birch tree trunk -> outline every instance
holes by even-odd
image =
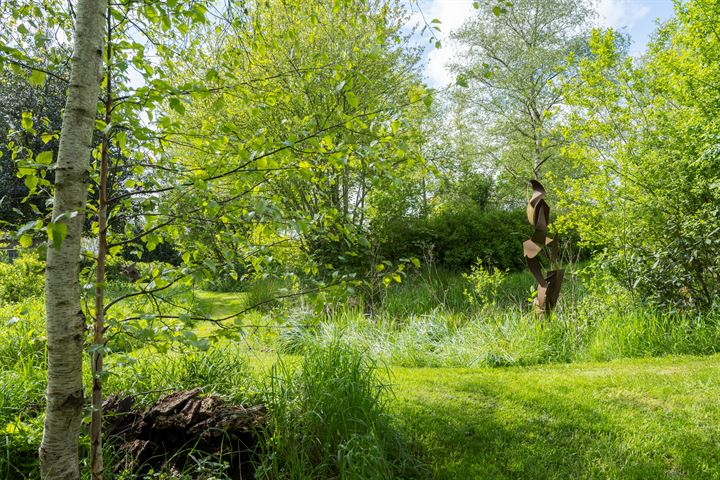
[[[67,226],[67,233],[59,248],[48,247],[46,274],[46,320],[48,363],[47,405],[42,443],[39,450],[41,477],[47,480],[79,480],[78,448],[83,405],[82,362],[86,323],[80,304],[79,271],[81,238],[87,194],[88,167],[92,146],[92,138],[101,78],[102,50],[104,35],[104,16],[107,6],[107,0],[78,0],[76,7],[76,23],[73,55],[71,61],[71,75],[60,140],[55,177],[53,221],[58,220]]]

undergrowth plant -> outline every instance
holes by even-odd
[[[44,404],[44,394],[46,383],[45,339],[43,309],[43,299],[39,297],[31,297],[20,302],[0,305],[0,478],[15,479],[33,478],[38,476],[37,451],[42,431],[42,420],[40,413]],[[16,280],[14,276],[13,279],[2,279],[2,283]]]
[[[0,261],[0,305],[19,302],[42,296],[44,289],[44,272],[45,264],[36,253],[25,252],[11,263],[7,263]]]
[[[499,269],[491,266],[486,267],[479,259],[471,268],[470,273],[463,273],[462,276],[468,283],[470,288],[466,288],[463,293],[471,306],[476,306],[481,307],[497,305],[499,292],[501,291],[501,287],[507,276],[508,271]]]

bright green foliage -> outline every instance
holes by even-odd
[[[556,192],[564,198],[560,224],[578,231],[585,242],[603,254],[599,257],[639,297],[660,305],[683,309],[710,307],[720,296],[720,157],[719,94],[716,87],[720,82],[720,40],[716,27],[720,19],[720,12],[715,2],[696,0],[678,8],[677,16],[660,29],[645,59],[641,63],[625,57],[618,51],[615,32],[593,31],[590,41],[592,57],[581,62],[579,75],[566,92],[573,109],[563,133],[570,142],[564,153],[574,161],[580,175]]]
[[[25,253],[14,260],[13,264],[0,261],[0,307],[4,304],[20,302],[43,296],[44,288],[44,271],[45,265],[36,254],[30,253]]]
[[[14,479],[37,478],[39,474],[37,467],[37,452],[42,432],[42,418],[40,414],[45,397],[44,392],[46,384],[45,338],[43,310],[43,299],[39,296],[11,304],[0,304],[0,478]],[[7,278],[2,275],[0,280]]]
[[[198,188],[191,194],[181,193],[185,205],[200,205],[208,220],[191,224],[190,235],[180,237],[182,244],[216,263],[218,274],[238,280],[275,269],[310,276],[355,272],[362,276],[371,266],[366,230],[368,221],[366,197],[384,179],[394,176],[397,166],[421,160],[404,143],[405,131],[414,128],[405,121],[406,108],[422,109],[428,94],[415,73],[416,52],[401,45],[406,14],[395,2],[314,2],[248,3],[246,13],[233,18],[234,37],[212,34],[222,41],[217,48],[199,47],[187,61],[176,66],[188,80],[208,80],[228,86],[188,102],[184,116],[176,112],[166,118],[175,133],[167,137],[174,165],[205,172],[206,182],[190,178]]]
[[[406,478],[421,474],[388,412],[391,395],[375,361],[414,367],[496,367],[686,353],[711,354],[720,347],[720,324],[716,312],[696,313],[720,299],[720,39],[717,1],[693,0],[678,6],[678,16],[660,29],[645,59],[625,58],[625,39],[612,32],[594,31],[587,40],[577,34],[588,18],[585,3],[572,0],[476,2],[479,14],[454,36],[472,51],[457,65],[459,87],[450,105],[438,105],[418,74],[419,52],[410,46],[409,13],[395,0],[254,0],[246,2],[114,2],[109,12],[110,40],[89,179],[88,239],[98,238],[98,166],[104,140],[110,161],[107,281],[94,285],[94,247],[84,239],[83,286],[89,305],[96,286],[106,287],[107,333],[106,392],[130,391],[148,402],[166,388],[202,387],[234,401],[268,402],[272,423],[263,444],[262,474],[270,478]],[[525,370],[400,372],[401,412],[426,446],[438,478],[608,478],[717,477],[717,453],[712,369],[661,371],[634,364]],[[65,238],[64,223],[45,217],[41,199],[49,194],[71,28],[71,3],[53,1],[0,3],[0,83],[1,134],[11,134],[2,157],[2,219],[13,221],[20,246],[29,248],[42,231],[55,247]],[[0,269],[0,478],[34,476],[45,382],[41,260],[28,256]],[[543,324],[530,310],[533,280],[523,269],[522,243],[530,234],[519,193],[528,175],[547,179],[563,239],[576,232],[596,254],[596,268],[587,275],[570,266],[555,315]],[[264,387],[257,383],[246,356],[264,369],[273,350],[305,356],[285,359]],[[664,380],[643,380],[637,388],[637,372]],[[127,278],[134,261],[138,278]]]
[[[547,1],[520,0],[509,2],[507,8],[495,7],[492,2],[483,2],[474,16],[451,36],[463,50],[452,65],[460,86],[455,93],[465,122],[470,123],[472,132],[481,146],[481,162],[490,165],[504,177],[515,200],[522,195],[524,184],[528,178],[544,179],[549,171],[566,171],[559,153],[560,138],[553,130],[558,110],[564,102],[560,87],[574,72],[574,59],[583,56],[584,40],[580,32],[586,27],[591,15],[587,2],[575,0],[553,0]]]

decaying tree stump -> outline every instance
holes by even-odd
[[[146,472],[150,469],[182,472],[187,466],[187,453],[191,451],[200,452],[220,459],[229,465],[228,473],[233,478],[252,478],[253,461],[258,441],[258,433],[266,424],[266,408],[262,405],[248,407],[228,404],[219,398],[211,396],[200,397],[201,389],[175,392],[162,397],[153,405],[142,413],[134,409],[135,399],[129,396],[112,395],[104,401],[106,442],[115,447],[118,460],[114,467],[116,471]]]

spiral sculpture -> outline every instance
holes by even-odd
[[[527,206],[527,216],[530,223],[535,229],[532,237],[523,243],[524,253],[529,269],[538,282],[537,296],[533,302],[538,313],[549,313],[556,304],[558,299],[563,278],[564,271],[557,268],[558,245],[556,240],[547,236],[548,230],[550,209],[545,199],[545,189],[538,181],[530,179],[529,183],[533,190]],[[550,248],[549,256],[552,269],[543,277],[542,266],[539,256],[546,246]]]

